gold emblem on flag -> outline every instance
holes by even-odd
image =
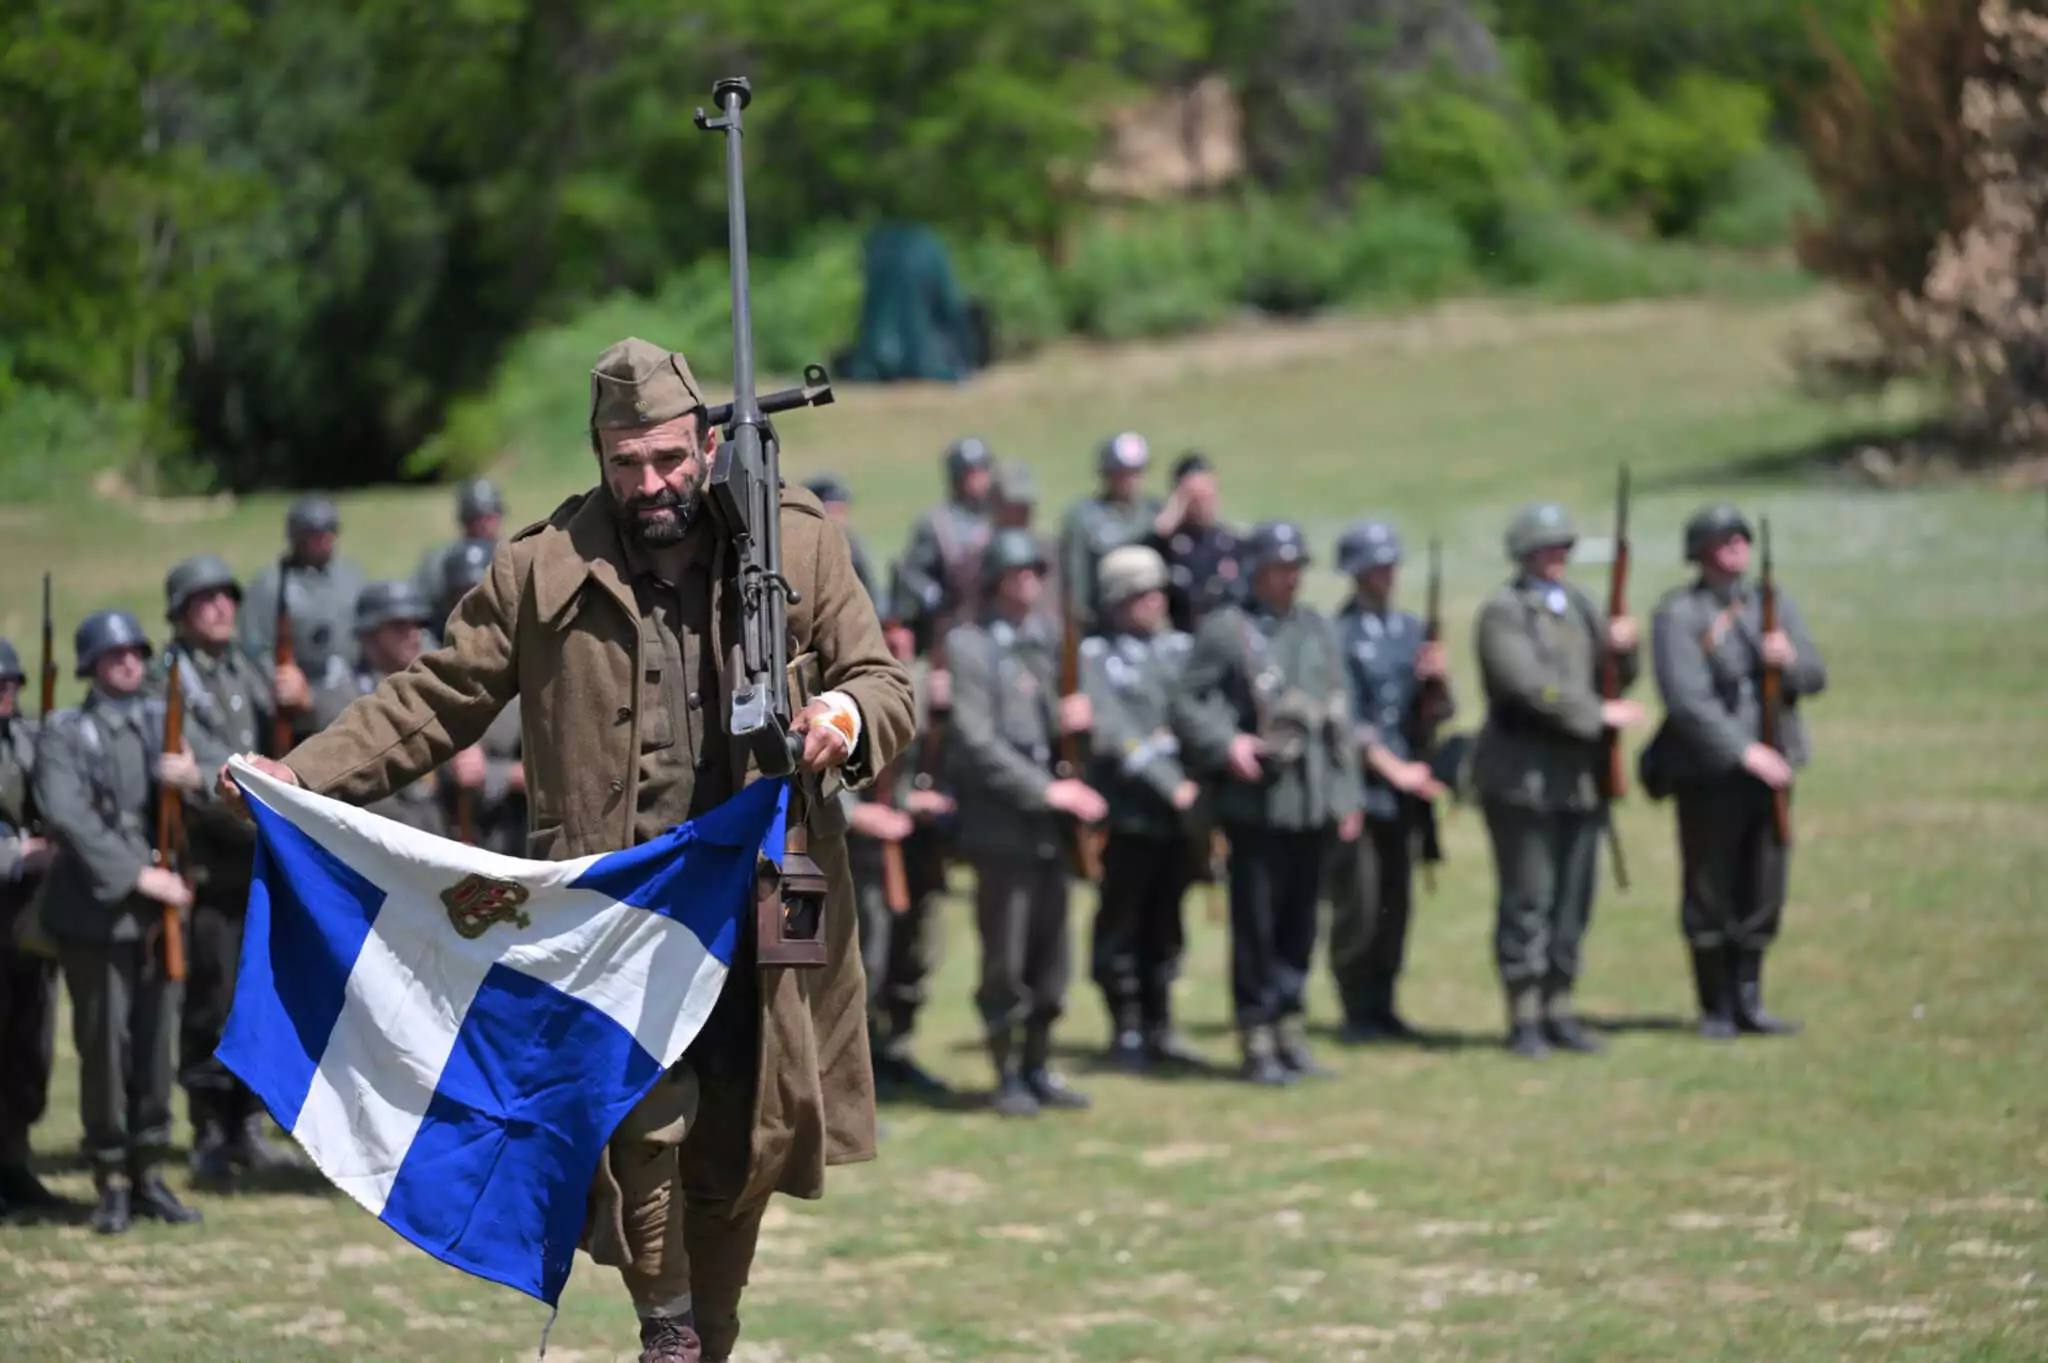
[[[510,923],[519,928],[530,927],[531,919],[520,907],[530,899],[530,891],[522,885],[473,873],[440,894],[451,924],[463,939],[475,940],[497,923]]]

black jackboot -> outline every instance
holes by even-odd
[[[123,1174],[107,1170],[96,1170],[94,1176],[97,1200],[89,1219],[90,1228],[99,1235],[120,1235],[130,1230],[133,1223],[130,1183]]]
[[[1276,1087],[1295,1083],[1297,1076],[1278,1059],[1275,1029],[1269,1025],[1254,1025],[1241,1032],[1242,1061],[1241,1074],[1246,1081],[1255,1085]]]
[[[988,1048],[996,1079],[996,1086],[991,1098],[991,1108],[997,1115],[1008,1118],[1025,1118],[1038,1116],[1040,1105],[1037,1098],[1023,1080],[1014,1050],[1014,1033],[1012,1028],[1004,1027],[990,1032],[988,1039]]]
[[[251,1097],[242,1104],[238,1119],[230,1125],[227,1150],[229,1159],[238,1167],[257,1173],[280,1173],[300,1168],[300,1162],[292,1149],[268,1138],[268,1116]]]
[[[1540,992],[1534,987],[1524,986],[1511,989],[1507,995],[1508,1029],[1504,1044],[1509,1053],[1522,1058],[1534,1060],[1547,1058],[1551,1050],[1543,1025],[1542,1001]]]
[[[1724,947],[1701,948],[1696,946],[1691,949],[1691,962],[1700,1014],[1697,1035],[1706,1040],[1733,1040],[1739,1035],[1734,1017],[1733,977],[1729,961],[1729,951]]]
[[[1778,1036],[1797,1035],[1802,1029],[1801,1024],[1795,1021],[1773,1017],[1765,1009],[1762,996],[1762,974],[1763,954],[1761,950],[1735,948],[1733,952],[1735,968],[1735,1019],[1740,1031],[1748,1034]]]
[[[1109,1010],[1112,1021],[1110,1042],[1106,1058],[1113,1068],[1129,1073],[1142,1073],[1147,1066],[1149,1057],[1139,1011],[1135,1002],[1112,1002]]]
[[[130,1171],[131,1196],[134,1214],[174,1225],[199,1223],[203,1218],[200,1211],[185,1204],[165,1185],[156,1169],[147,1164],[136,1164]]]
[[[1581,1054],[1597,1054],[1604,1050],[1604,1042],[1582,1024],[1575,1011],[1569,986],[1555,985],[1546,989],[1543,1000],[1545,1038],[1554,1049]]]
[[[1050,1024],[1033,1023],[1027,1026],[1024,1045],[1022,1071],[1023,1082],[1042,1108],[1079,1110],[1091,1107],[1091,1100],[1084,1094],[1073,1088],[1050,1065]]]
[[[1301,1078],[1316,1079],[1333,1077],[1334,1072],[1318,1062],[1308,1046],[1304,1017],[1300,1013],[1281,1018],[1275,1029],[1275,1054],[1280,1064],[1291,1073]]]
[[[196,1135],[187,1166],[195,1183],[218,1190],[225,1190],[232,1186],[235,1176],[231,1129],[225,1094],[193,1090],[188,1097],[188,1106]]]

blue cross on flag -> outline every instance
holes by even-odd
[[[556,1304],[582,1231],[589,1185],[611,1132],[703,1027],[727,976],[743,913],[752,905],[758,852],[780,863],[786,786],[767,780],[657,839],[629,850],[556,863],[515,859],[433,836],[273,779],[237,759],[230,765],[254,816],[259,840],[234,1008],[217,1056],[257,1094],[327,1178],[406,1239],[451,1265]]]

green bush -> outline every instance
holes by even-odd
[[[950,246],[950,254],[962,292],[986,308],[992,321],[995,358],[1005,359],[1023,356],[1063,336],[1067,327],[1054,272],[1036,249],[990,234]]]
[[[1321,310],[1341,301],[1346,291],[1348,262],[1345,239],[1329,208],[1321,204],[1254,197],[1211,212],[1207,238],[1219,277],[1234,277],[1233,294],[1244,304],[1275,315],[1298,316]]]
[[[1443,297],[1473,283],[1473,252],[1471,243],[1456,216],[1446,207],[1429,199],[1400,195],[1369,193],[1360,197],[1338,232],[1333,235],[1343,256],[1342,295],[1348,300],[1387,302],[1418,302]]]
[[[1218,255],[1215,242],[1205,239],[1201,213],[1171,207],[1142,211],[1118,220],[1101,219],[1080,232],[1057,279],[1070,330],[1101,339],[1118,340],[1188,331],[1218,321],[1234,310],[1239,273],[1235,262]]]
[[[1764,152],[1771,99],[1761,88],[1700,72],[1678,77],[1666,98],[1654,101],[1630,86],[1616,86],[1610,94],[1605,117],[1577,129],[1580,189],[1589,205],[1604,212],[1640,215],[1666,237],[1692,232],[1714,204],[1728,194],[1738,169]]]
[[[1797,153],[1771,145],[1737,165],[1725,188],[1701,217],[1692,235],[1702,243],[1731,249],[1758,250],[1789,245],[1800,218],[1818,216],[1822,205],[1818,191]]]
[[[0,405],[0,503],[49,501],[52,497],[85,495],[94,475],[109,468],[147,474],[142,458],[153,422],[148,410],[134,403],[94,403],[77,395],[34,384],[10,384]],[[166,470],[184,471],[184,466],[166,460]]]
[[[1431,200],[1445,207],[1479,250],[1498,249],[1511,217],[1552,198],[1531,123],[1518,124],[1501,107],[1457,91],[1436,91],[1408,101],[1387,134],[1383,186],[1396,193]]]

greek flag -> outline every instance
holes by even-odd
[[[429,835],[265,776],[238,759],[231,766],[254,815],[259,841],[234,1007],[218,1057],[256,1093],[327,1178],[406,1239],[449,1264],[556,1304],[583,1226],[589,1184],[608,1136],[705,1023],[727,975],[743,912],[752,904],[758,851],[780,862],[786,791],[781,782],[758,782],[727,803],[637,848],[559,863],[510,858]]]

